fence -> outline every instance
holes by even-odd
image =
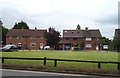
[[[111,64],[109,63],[113,64],[117,64],[117,69],[120,70],[120,62],[113,62],[107,61],[109,62],[103,61],[91,61],[77,60],[72,60],[62,59],[58,59],[46,58],[47,57],[41,58],[23,58],[9,57],[0,57],[1,60],[2,58],[2,63],[6,62],[5,61],[5,59],[14,59],[27,60],[44,60],[43,65],[46,65],[47,64],[47,60],[53,60],[54,62],[54,67],[57,67],[57,63],[58,61],[62,61],[75,62],[81,62],[94,63],[98,63],[98,69],[102,68],[101,67],[101,63],[104,63]]]

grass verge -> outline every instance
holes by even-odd
[[[58,66],[56,67],[54,67],[54,62],[52,61],[47,61],[47,65],[45,66],[43,66],[43,61],[39,60],[34,61],[32,60],[5,60],[5,64],[4,62],[3,66],[17,66],[22,68],[22,67],[26,68],[30,68],[38,70],[51,71],[49,70],[56,71],[65,71],[80,72],[93,73],[110,74],[117,74],[115,75],[119,74],[120,71],[118,70],[117,69],[117,65],[113,64],[102,64],[101,69],[99,69],[97,68],[97,64],[91,63],[86,63],[70,62],[58,62]],[[45,57],[49,58],[64,59],[81,60],[99,61],[113,61],[117,62],[118,60],[118,54],[120,53],[110,52],[72,52],[56,51],[22,51],[24,52],[20,51],[22,52],[3,52],[2,55],[4,57],[17,57],[34,58],[41,58]]]

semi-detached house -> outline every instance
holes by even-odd
[[[22,45],[23,48],[26,49],[42,49],[45,45],[46,47],[46,38],[45,40],[44,35],[47,31],[48,30],[44,30],[32,29],[13,29],[9,31],[6,36],[6,44],[9,44]]]
[[[63,30],[63,38],[60,40],[59,45],[62,49],[65,49],[66,45],[67,46],[71,47],[69,48],[76,47],[86,50],[101,50],[102,48],[102,36],[99,30],[100,29],[88,29],[86,26],[85,30],[78,29],[74,30]]]
[[[60,41],[59,43],[59,47],[58,45],[59,49],[60,49],[64,50],[67,45],[68,47],[69,45],[70,49],[74,47],[77,47],[81,49],[88,50],[101,50],[102,48],[102,36],[99,30],[100,29],[89,29],[87,28],[83,30],[79,29],[73,30],[63,30],[63,36]],[[6,36],[6,44],[13,44],[17,45],[21,44],[23,48],[28,49],[42,49],[45,45],[46,47],[46,39],[44,37],[45,33],[47,33],[47,30],[30,29],[29,29],[13,29],[9,31]]]

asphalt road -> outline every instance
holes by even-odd
[[[54,78],[116,78],[114,77],[108,77],[98,76],[84,75],[68,74],[58,73],[42,72],[30,71],[16,70],[7,69],[4,69],[0,70],[1,72],[2,70],[2,76],[21,76],[21,77],[22,78],[22,76],[30,76],[34,76],[34,78],[38,76],[41,78],[42,77],[46,76],[46,78],[48,77],[52,77],[53,78],[54,75]],[[31,77],[29,77],[29,78],[30,78]]]

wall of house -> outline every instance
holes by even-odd
[[[79,38],[76,40],[73,39],[75,38],[67,38],[69,39],[64,38],[61,40],[68,43],[62,43],[63,49],[65,45],[69,43],[71,43],[71,46],[70,47],[74,46],[74,44],[78,44],[79,47],[83,42],[84,46],[84,50],[96,50],[96,45],[98,45],[99,49],[97,50],[102,50],[102,38],[99,38],[99,40],[96,40],[96,38],[94,36],[91,41],[86,41],[86,39],[84,38]],[[87,44],[91,44],[93,46],[90,48],[86,48],[85,45]]]
[[[69,39],[63,38],[64,42],[69,42],[73,44],[78,44],[79,45],[83,42],[83,38],[77,38],[77,40],[73,38],[67,38]],[[73,45],[72,44],[72,46],[73,46]]]
[[[40,49],[40,43],[43,43],[43,46],[46,46],[46,40],[42,38],[38,37],[34,39],[30,39],[30,37],[24,37],[21,39],[17,39],[17,37],[12,37],[12,39],[9,38],[11,37],[6,37],[6,44],[10,44],[11,43],[15,45],[18,45],[18,43],[22,43],[23,48],[28,49]],[[31,46],[31,43],[35,43],[37,45],[35,46]]]
[[[91,44],[93,46],[90,48],[86,48],[86,47],[83,49],[88,50],[96,50],[96,45],[98,45],[99,49],[97,50],[102,50],[102,38],[99,38],[99,40],[96,40],[95,36],[94,38],[93,36],[91,41],[86,41],[84,37],[85,42],[83,43],[87,44]]]
[[[12,39],[9,38],[11,37],[6,37],[6,44],[11,44],[18,45],[18,43],[22,43],[23,45],[27,44],[26,41],[26,37],[23,37],[23,39],[17,39],[17,37],[12,37]]]
[[[40,49],[40,43],[43,43],[43,47],[46,46],[46,40],[44,39],[40,39],[42,38],[38,37],[35,39],[30,39],[29,37],[27,41],[28,45],[28,49]],[[31,46],[31,43],[36,43],[36,46],[35,47]]]

